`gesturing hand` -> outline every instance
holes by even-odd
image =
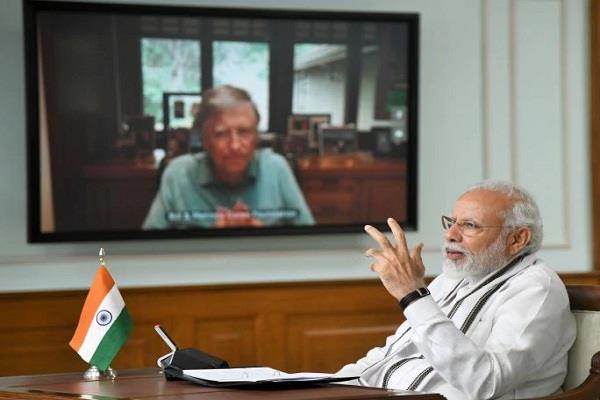
[[[396,221],[392,218],[388,218],[387,222],[393,234],[396,244],[394,247],[384,234],[372,226],[366,224],[365,231],[380,245],[379,249],[369,248],[365,253],[368,257],[372,257],[374,261],[370,266],[371,270],[377,273],[386,290],[394,297],[399,300],[416,289],[425,286],[424,275],[425,268],[421,257],[422,243],[420,243],[413,249],[412,253],[409,254],[404,232]]]

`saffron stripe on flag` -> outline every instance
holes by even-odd
[[[99,306],[111,289],[115,286],[112,278],[105,267],[101,264],[84,303],[79,322],[73,337],[69,343],[70,346],[77,351],[80,349],[88,332],[88,330],[94,319]]]
[[[104,301],[98,306],[94,319],[91,323],[90,327],[78,352],[81,357],[88,363],[103,337],[114,323],[122,311],[125,307],[124,301],[116,285],[115,285],[105,297]],[[99,311],[108,311],[110,314],[110,319],[107,323],[101,324],[97,320]]]
[[[133,326],[133,323],[129,313],[125,306],[122,311],[102,339],[99,344],[89,363],[97,367],[99,370],[104,371],[109,367],[111,362],[125,342],[131,331]]]

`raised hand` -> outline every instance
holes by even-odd
[[[396,221],[392,218],[388,218],[387,222],[393,234],[396,244],[392,244],[384,234],[374,227],[369,225],[365,225],[365,231],[379,244],[380,248],[370,248],[364,253],[369,257],[375,261],[370,265],[371,270],[377,273],[387,291],[395,298],[399,300],[411,292],[417,289],[425,286],[424,276],[425,268],[421,257],[422,243],[420,243],[409,253],[404,232]]]

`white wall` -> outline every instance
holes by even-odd
[[[590,172],[588,150],[588,75],[587,0],[380,0],[325,0],[311,4],[311,8],[371,11],[404,11],[421,13],[421,30],[419,140],[419,230],[408,234],[409,243],[425,242],[425,259],[429,275],[440,273],[440,214],[450,211],[454,199],[467,185],[486,177],[510,178],[530,189],[539,201],[547,230],[543,257],[559,271],[587,271],[592,269],[590,190]],[[0,291],[51,290],[88,287],[97,266],[97,251],[101,245],[107,249],[109,267],[121,287],[232,282],[320,280],[373,277],[363,251],[373,243],[361,234],[229,239],[194,239],[178,241],[145,241],[32,245],[26,243],[26,175],[22,14],[20,1],[0,0]],[[187,0],[179,0],[180,4],[301,8],[308,3],[304,0]]]

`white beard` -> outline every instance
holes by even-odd
[[[476,253],[469,252],[461,244],[445,241],[442,247],[443,259],[443,271],[446,276],[452,279],[462,279],[466,277],[482,277],[504,266],[508,261],[508,257],[504,254],[505,248],[506,235],[500,234],[496,240],[486,248]],[[463,252],[465,258],[457,261],[447,258],[446,249],[454,250]]]

